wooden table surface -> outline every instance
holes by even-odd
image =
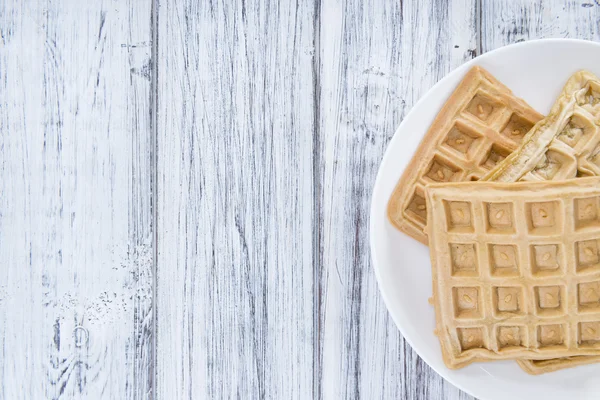
[[[405,342],[392,321],[379,294],[370,260],[368,231],[370,195],[379,164],[396,127],[418,99],[450,70],[478,55],[507,44],[536,38],[565,37],[600,40],[600,1],[417,0],[201,0],[4,0],[0,5],[0,399],[223,399],[471,399],[433,372]]]

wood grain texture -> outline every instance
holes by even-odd
[[[57,1],[46,2],[9,0],[0,4],[0,261],[0,399],[114,398],[119,399],[147,398],[152,382],[152,304],[151,193],[150,81],[146,78],[150,63],[150,1],[99,2]]]
[[[600,41],[598,1],[453,0],[405,1],[348,0],[344,1],[140,0],[81,2],[73,0],[31,1],[7,0],[0,4],[0,366],[0,399],[74,398],[155,399],[238,398],[471,399],[436,375],[411,349],[392,322],[380,297],[370,262],[368,227],[370,196],[379,162],[397,126],[416,101],[450,70],[478,54],[513,42],[544,37],[575,37]]]
[[[573,38],[599,41],[600,37],[600,1],[596,0],[583,1],[579,0],[560,1],[502,0],[498,1],[484,0],[481,17],[481,44],[484,52],[506,45],[525,40],[545,38]]]
[[[406,344],[389,316],[378,290],[370,259],[368,221],[370,198],[378,167],[388,142],[404,115],[427,90],[453,68],[476,55],[477,44],[476,25],[476,3],[469,1],[435,1],[430,3],[361,1],[339,2],[323,2],[320,23],[320,72],[319,165],[321,192],[319,201],[321,242],[320,311],[320,360],[322,364],[320,380],[320,397],[326,399],[385,398],[420,399],[446,399],[469,398],[433,372]]]
[[[314,6],[313,2],[273,1],[248,2],[231,1],[160,0],[158,11],[158,100],[157,321],[157,399],[245,398],[304,399],[313,396],[314,301],[313,233],[313,138],[315,115],[314,74]]]

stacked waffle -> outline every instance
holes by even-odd
[[[388,218],[400,230],[430,246],[436,327],[445,363],[450,368],[460,368],[474,361],[513,359],[527,372],[537,374],[600,361],[600,80],[590,72],[580,71],[569,79],[548,115],[544,118],[481,67],[470,70],[439,113],[393,192],[388,205]]]

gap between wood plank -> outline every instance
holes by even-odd
[[[476,30],[475,34],[476,38],[476,48],[477,54],[475,54],[475,58],[483,53],[482,48],[482,0],[476,0],[476,8],[475,12],[476,20],[475,28]]]
[[[152,196],[151,200],[152,218],[151,224],[152,234],[153,257],[152,268],[152,313],[153,323],[151,359],[151,371],[148,373],[151,378],[150,387],[151,392],[149,395],[152,400],[156,399],[157,365],[157,334],[158,330],[157,307],[157,269],[158,249],[157,206],[158,190],[157,192],[158,172],[157,162],[158,154],[157,121],[158,87],[158,15],[159,0],[151,0],[151,18],[150,22],[151,54],[150,113],[151,143],[153,143],[153,153],[151,156],[151,180]]]
[[[322,223],[321,212],[321,202],[322,190],[320,176],[320,163],[321,159],[320,142],[320,97],[321,93],[320,80],[321,71],[320,54],[320,42],[321,0],[314,0],[313,47],[313,106],[314,110],[313,157],[313,182],[314,188],[313,211],[313,322],[313,398],[318,400],[322,398],[321,383],[322,377],[321,338],[320,313],[321,307],[320,272],[322,263],[321,228]]]

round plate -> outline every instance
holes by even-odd
[[[499,361],[487,363],[476,363],[460,370],[449,370],[443,363],[439,342],[433,333],[435,322],[434,311],[427,299],[432,296],[431,267],[428,247],[395,229],[387,219],[386,212],[388,199],[421,140],[441,107],[469,69],[476,64],[482,66],[541,113],[547,113],[569,76],[581,69],[586,69],[600,76],[600,44],[579,40],[547,39],[519,43],[491,51],[457,68],[434,86],[414,107],[400,125],[389,145],[379,169],[372,197],[370,228],[371,249],[375,273],[385,302],[393,319],[405,338],[426,363],[446,379],[463,390],[482,399],[529,399],[533,398],[562,399],[571,396],[580,399],[597,399],[600,392],[600,364],[578,367],[532,377],[520,369],[515,361]]]

